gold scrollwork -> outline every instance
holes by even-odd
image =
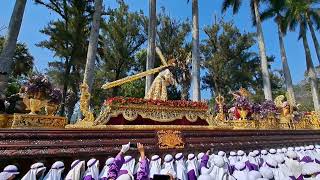
[[[66,118],[64,117],[52,116],[40,115],[20,114],[14,114],[11,128],[63,128],[66,124]]]
[[[168,130],[161,130],[157,132],[158,138],[158,144],[160,149],[179,149],[184,148],[184,143],[181,136],[181,132],[180,131]]]

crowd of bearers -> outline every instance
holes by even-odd
[[[181,180],[277,180],[320,180],[320,145],[312,145],[296,147],[290,147],[278,149],[270,149],[256,150],[246,153],[242,150],[227,152],[219,151],[215,154],[210,152],[209,150],[205,153],[189,154],[185,157],[181,152],[174,155],[168,154],[164,156],[163,161],[160,156],[154,155],[149,159],[146,157],[143,145],[139,143],[135,145],[129,143],[122,146],[121,151],[113,158],[108,158],[105,163],[100,173],[99,170],[99,161],[96,159],[91,159],[86,163],[80,160],[76,160],[72,163],[67,175],[63,179],[62,174],[65,168],[63,161],[58,161],[53,164],[46,174],[46,168],[43,163],[36,163],[31,166],[29,171],[23,176],[22,180],[124,180],[170,180],[174,179]],[[0,180],[14,180],[19,173],[18,167],[8,164],[0,174]],[[126,154],[129,149],[134,147],[139,151],[140,157],[135,158]]]

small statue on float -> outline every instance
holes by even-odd
[[[286,97],[283,95],[281,95],[275,98],[274,102],[277,108],[278,108],[281,110],[280,121],[280,126],[283,128],[295,129],[294,122],[293,124],[294,111],[296,108],[296,106],[294,102],[287,93],[287,97]],[[286,99],[287,99],[287,101],[283,101]]]
[[[240,120],[247,120],[247,117],[250,116],[251,112],[251,103],[248,98],[249,98],[250,93],[245,89],[243,88],[241,88],[237,91],[232,93],[232,94],[234,97],[234,107],[233,107],[228,111],[233,114],[232,115],[233,119]]]

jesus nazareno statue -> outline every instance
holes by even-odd
[[[154,80],[148,92],[145,97],[145,99],[160,100],[166,101],[168,99],[167,94],[167,86],[172,85],[176,85],[177,83],[169,69],[166,69],[159,73],[157,77]]]

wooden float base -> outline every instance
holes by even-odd
[[[121,145],[129,142],[133,143],[140,142],[145,144],[147,155],[157,154],[162,155],[169,153],[175,154],[179,152],[187,153],[191,153],[203,152],[209,149],[216,151],[221,150],[228,151],[240,149],[245,150],[250,150],[266,148],[279,148],[291,146],[299,146],[320,143],[320,131],[316,130],[247,130],[211,129],[207,126],[150,126],[144,129],[136,126],[108,126],[104,129],[0,129],[0,169],[9,164],[18,164],[23,172],[27,171],[31,164],[38,161],[43,161],[48,168],[55,160],[62,160],[66,163],[66,167],[70,167],[70,163],[76,159],[82,159],[87,160],[92,157],[100,159],[103,166],[106,157],[114,156],[120,151]],[[129,151],[129,155],[136,155],[137,151]]]

